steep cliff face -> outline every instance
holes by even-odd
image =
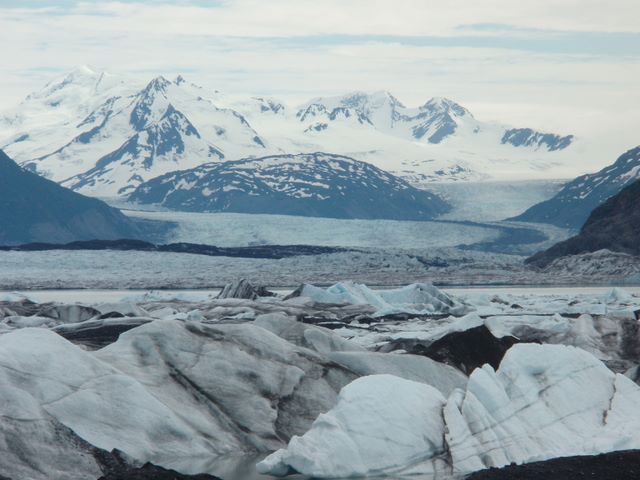
[[[56,183],[43,178],[20,167],[4,153],[0,150],[0,243],[4,245],[40,241],[55,243],[94,239],[110,239],[138,237],[140,234],[136,225],[119,211],[96,199],[85,197],[60,186]]]

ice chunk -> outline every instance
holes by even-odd
[[[444,452],[444,424],[442,414],[445,398],[438,390],[430,386],[389,375],[372,375],[355,380],[341,391],[336,405],[330,412],[319,416],[305,435],[292,438],[287,449],[276,452],[257,465],[258,472],[282,475],[291,470],[307,475],[327,478],[378,475],[395,472],[410,466],[416,471],[432,472],[435,468],[431,460]]]
[[[603,301],[607,304],[622,304],[629,305],[640,304],[640,299],[636,298],[624,289],[618,287],[614,287],[608,294],[604,295]]]
[[[365,285],[352,282],[340,282],[326,289],[321,288],[311,285],[304,285],[300,290],[300,296],[308,297],[319,303],[370,305],[377,309],[374,316],[381,316],[406,313],[418,315],[437,314],[445,314],[461,316],[470,312],[471,308],[467,305],[429,284],[418,283],[395,289],[385,290],[373,290]]]
[[[588,455],[617,450],[640,448],[640,417],[637,406],[640,401],[640,387],[624,376],[615,374],[588,352],[574,347],[554,345],[519,344],[509,349],[496,372],[489,364],[477,369],[471,374],[466,390],[456,389],[445,402],[440,392],[418,383],[387,375],[374,375],[356,380],[341,390],[336,407],[320,416],[305,435],[291,439],[287,448],[275,453],[257,465],[260,472],[280,475],[293,471],[319,478],[370,476],[444,469],[451,473],[468,473],[481,469],[572,455]],[[448,455],[448,470],[437,462],[442,453]],[[579,328],[589,332],[588,325]]]

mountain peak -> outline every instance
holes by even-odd
[[[379,90],[381,91],[376,91],[369,95],[372,100],[377,101],[382,101],[387,100],[391,104],[397,107],[402,108],[406,108],[406,106],[399,100],[388,90]]]
[[[76,67],[66,74],[64,78],[60,84],[64,85],[72,83],[87,83],[91,84],[96,82],[104,73],[86,65],[81,65]]]
[[[68,74],[73,75],[77,75],[94,76],[99,74],[103,72],[100,72],[88,65],[78,65]]]
[[[452,100],[445,97],[433,97],[420,107],[422,111],[427,110],[436,113],[452,113],[457,116],[463,116],[467,115],[472,116],[468,110]]]
[[[161,92],[165,93],[168,86],[172,83],[163,76],[161,75],[152,79],[143,90],[143,91],[147,93],[154,92]]]

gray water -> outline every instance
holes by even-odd
[[[220,477],[223,480],[274,480],[282,477],[277,477],[261,475],[256,472],[255,464],[265,457],[263,455],[232,455],[215,458],[183,458],[172,461],[164,465],[186,474],[191,474],[206,473]],[[444,477],[441,475],[436,476],[430,475],[412,475],[410,476],[393,476],[375,477],[376,480],[462,480],[462,476],[454,476]],[[308,480],[309,477],[301,475],[292,475],[285,477],[288,480]],[[352,479],[333,479],[336,480],[354,480]]]

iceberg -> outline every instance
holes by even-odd
[[[431,386],[389,375],[372,375],[355,380],[340,391],[336,407],[327,413],[319,416],[305,435],[292,438],[287,449],[278,451],[256,465],[259,473],[281,475],[291,472],[299,472],[312,477],[333,478],[382,475],[402,470],[408,466],[426,462],[422,471],[428,474],[445,465],[434,465],[438,456],[445,453],[443,410],[446,401],[443,395]]]
[[[326,289],[307,284],[303,285],[299,290],[299,296],[308,297],[319,303],[365,305],[372,305],[376,310],[373,316],[378,317],[397,314],[426,315],[447,315],[462,316],[472,311],[471,307],[443,292],[431,284],[418,283],[395,289],[381,290],[373,290],[365,285],[352,282],[340,282]]]
[[[590,455],[610,451],[640,448],[640,414],[636,408],[640,399],[640,387],[624,376],[610,371],[603,363],[587,352],[574,347],[557,345],[517,344],[508,351],[497,370],[486,364],[472,373],[465,389],[455,389],[445,401],[441,392],[430,386],[389,375],[374,375],[357,379],[343,389],[334,408],[316,420],[309,431],[300,437],[293,437],[286,448],[275,452],[257,465],[258,472],[279,475],[295,472],[319,478],[372,476],[376,475],[439,472],[464,474],[487,468],[574,455]]]

